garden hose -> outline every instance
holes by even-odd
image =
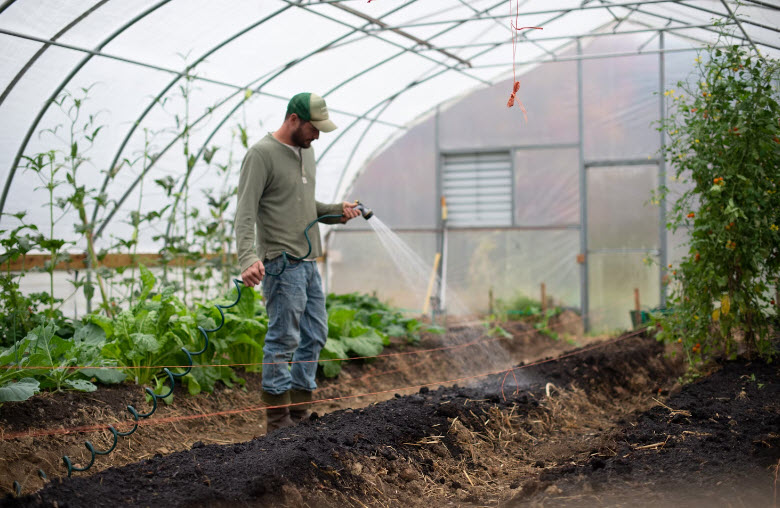
[[[97,451],[90,441],[85,441],[85,447],[90,451],[91,457],[89,464],[81,468],[74,466],[68,456],[62,456],[70,477],[73,471],[81,472],[90,469],[94,463],[96,455],[107,455],[115,449],[119,436],[125,437],[131,435],[137,430],[139,418],[145,419],[150,417],[156,412],[158,405],[158,399],[164,399],[172,394],[175,386],[175,379],[183,377],[192,370],[193,362],[192,356],[203,354],[209,346],[209,334],[219,331],[224,324],[225,320],[223,309],[228,309],[238,304],[241,295],[240,280],[234,279],[237,292],[237,299],[231,304],[226,306],[214,304],[221,316],[221,322],[216,328],[208,329],[201,326],[197,327],[204,339],[204,346],[200,351],[192,352],[184,347],[180,349],[187,356],[188,364],[184,372],[175,373],[166,367],[162,369],[168,377],[170,384],[168,392],[163,395],[155,394],[151,388],[145,388],[145,392],[152,398],[152,409],[146,413],[140,413],[131,405],[127,405],[127,410],[132,414],[135,423],[132,429],[126,432],[119,432],[110,424],[107,429],[113,434],[113,442],[110,448],[104,451]]]
[[[172,394],[175,386],[175,379],[186,376],[193,368],[193,355],[199,355],[205,352],[209,344],[209,334],[219,331],[225,323],[225,316],[223,310],[231,308],[238,304],[241,298],[241,286],[244,281],[233,279],[237,293],[236,301],[229,305],[214,304],[221,316],[221,323],[216,328],[208,329],[201,326],[197,327],[204,339],[204,346],[200,351],[192,352],[184,347],[180,349],[187,357],[189,364],[183,373],[174,373],[168,367],[162,369],[167,376],[170,384],[167,394],[161,395],[155,394],[151,388],[145,388],[145,393],[151,397],[152,409],[146,413],[139,413],[132,405],[128,405],[127,409],[133,417],[134,423],[133,428],[125,432],[118,432],[113,425],[107,426],[113,437],[112,445],[106,450],[97,450],[90,441],[85,441],[85,446],[90,453],[89,463],[83,467],[76,467],[67,455],[62,457],[64,463],[67,468],[68,477],[71,477],[74,471],[81,472],[89,470],[94,464],[97,455],[109,455],[116,448],[119,436],[126,437],[131,435],[137,430],[139,420],[151,417],[157,410],[159,399],[164,399]],[[343,214],[332,214],[318,217],[305,228],[304,233],[308,246],[308,250],[306,254],[300,257],[292,255],[284,251],[282,255],[283,259],[283,265],[281,271],[277,273],[266,272],[267,275],[276,276],[281,275],[289,264],[289,260],[302,261],[311,254],[312,246],[308,233],[310,228],[320,220],[342,218]],[[367,208],[360,202],[356,200],[356,207],[367,221],[373,216],[373,211]],[[13,486],[17,496],[21,496],[21,485],[18,481],[14,481]],[[39,468],[38,473],[41,478],[47,480],[46,474]]]
[[[325,219],[343,218],[343,214],[332,214],[330,215],[324,215],[319,217],[307,225],[304,231],[304,235],[308,245],[308,251],[304,255],[299,257],[288,253],[285,250],[282,254],[283,262],[282,269],[277,273],[272,273],[266,270],[266,275],[275,276],[280,276],[289,265],[289,259],[300,262],[307,258],[311,254],[312,246],[308,233],[310,228],[314,226],[317,223]],[[362,216],[367,220],[373,217],[374,212],[358,201],[357,200],[355,208],[359,210]]]
[[[69,478],[74,471],[79,472],[88,471],[94,464],[97,455],[109,455],[116,447],[120,436],[124,437],[132,435],[137,429],[139,420],[151,417],[156,412],[158,405],[158,399],[164,399],[172,394],[175,386],[175,379],[185,376],[193,369],[193,356],[203,354],[209,346],[209,334],[219,331],[225,323],[225,316],[223,310],[231,308],[239,303],[241,296],[241,287],[242,281],[238,279],[233,279],[237,292],[237,299],[229,305],[214,304],[221,316],[221,322],[216,328],[208,329],[201,326],[197,327],[204,339],[205,344],[200,351],[192,352],[184,347],[180,349],[186,355],[189,364],[183,373],[174,373],[167,367],[163,369],[169,380],[170,386],[168,392],[163,395],[155,394],[151,388],[145,388],[145,392],[151,397],[152,405],[151,410],[145,413],[139,413],[132,405],[128,405],[127,409],[133,417],[134,423],[133,428],[125,432],[118,432],[113,425],[107,426],[113,437],[112,445],[106,450],[97,450],[89,440],[84,443],[90,454],[89,463],[83,467],[76,467],[67,455],[63,456],[63,461],[67,468]],[[15,480],[12,485],[17,496],[21,496],[21,484]],[[38,474],[43,480],[47,479],[46,473],[39,469]]]
[[[309,229],[318,222],[324,219],[337,218],[343,217],[343,215],[331,214],[333,215],[324,215],[319,217],[313,221],[305,228],[304,233],[308,246],[308,251],[302,256],[298,257],[283,251],[282,255],[283,263],[281,270],[277,273],[272,273],[266,270],[266,275],[275,276],[280,276],[286,269],[289,264],[289,260],[291,259],[299,262],[305,260],[310,254],[312,250],[311,240],[308,235]]]

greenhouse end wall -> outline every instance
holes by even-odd
[[[597,55],[619,53],[626,44],[636,45],[638,36],[596,38],[581,49],[582,60],[543,63],[520,77],[521,87],[517,95],[529,113],[527,123],[519,110],[505,108],[511,81],[480,89],[428,116],[364,167],[346,197],[363,199],[432,269],[436,253],[442,251],[442,226],[439,196],[448,192],[443,187],[443,159],[452,154],[508,153],[512,163],[512,224],[468,226],[447,223],[446,299],[448,312],[488,313],[496,300],[509,300],[522,294],[539,300],[541,284],[557,304],[581,310],[586,295],[589,325],[593,331],[629,328],[636,289],[645,309],[661,304],[661,259],[673,262],[684,254],[685,234],[669,234],[660,228],[660,207],[651,201],[651,192],[660,184],[663,170],[660,159],[661,136],[656,128],[665,88],[688,76],[696,56],[693,50],[661,56],[659,39],[645,45],[655,54],[602,58]],[[420,312],[425,303],[428,277],[410,285],[365,222],[335,229],[329,239],[329,291],[369,291],[403,308]],[[690,49],[686,41],[665,34],[665,48]],[[581,139],[578,135],[578,96],[583,96]],[[587,265],[579,264],[584,243]],[[668,236],[669,246],[665,256],[662,250]],[[583,87],[578,91],[578,73]]]

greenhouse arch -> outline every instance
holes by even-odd
[[[780,322],[780,0],[8,0],[0,0],[0,491],[0,506],[184,505],[355,506],[725,505],[766,506],[777,502]]]
[[[285,0],[215,10],[213,3],[182,10],[180,2],[168,0],[125,7],[109,1],[71,3],[44,22],[51,6],[19,0],[0,5],[0,33],[9,46],[1,105],[5,111],[4,156],[6,171],[0,209],[11,214],[35,200],[29,188],[18,188],[20,165],[48,144],[42,141],[63,122],[54,102],[66,90],[90,89],[97,97],[84,96],[85,114],[112,118],[100,127],[107,140],[90,147],[89,168],[80,169],[87,181],[102,180],[94,189],[108,201],[95,203],[90,212],[96,242],[101,243],[104,231],[127,231],[128,205],[136,200],[142,180],[176,175],[175,187],[164,192],[176,195],[192,192],[190,206],[202,206],[204,199],[196,189],[216,186],[209,167],[226,162],[227,150],[219,150],[206,161],[204,155],[234,138],[237,124],[248,140],[258,135],[254,115],[265,128],[291,92],[289,86],[319,86],[343,126],[339,132],[319,142],[320,198],[332,202],[361,187],[360,175],[371,172],[373,161],[395,148],[385,140],[408,137],[422,118],[468,101],[473,90],[507,87],[506,74],[511,70],[529,84],[540,79],[549,63],[592,61],[656,55],[661,69],[653,94],[683,77],[677,69],[667,76],[663,61],[715,41],[723,29],[734,40],[770,55],[779,48],[772,22],[779,8],[765,2],[747,2],[736,10],[728,2],[710,3],[656,0],[641,2],[574,2],[556,9],[544,8],[540,2],[526,2],[515,14],[522,23],[544,29],[519,32],[513,63],[511,31],[506,22],[507,2],[453,2],[448,6],[425,7],[419,2],[342,1],[296,2]],[[282,50],[277,46],[269,63],[263,58],[248,72],[230,72],[230,62],[250,56],[254,45],[284,31],[288,25],[310,35]],[[134,69],[151,74],[132,88],[140,103],[108,90]],[[587,265],[581,267],[579,296],[564,288],[571,306],[588,308]],[[531,114],[527,124],[508,123],[520,133],[547,120],[535,115],[522,87],[517,100],[526,101]],[[170,55],[140,42],[147,33],[165,37]],[[659,260],[661,281],[668,256],[664,233],[653,248]],[[170,168],[181,148],[195,161],[185,164],[183,176]],[[138,241],[146,251],[157,251],[161,235],[142,234]],[[582,155],[580,165],[584,168],[614,166],[621,160],[592,160]],[[616,40],[606,52],[596,54],[584,49],[601,40]],[[579,253],[588,252],[586,224],[580,223]],[[171,15],[182,18],[180,30],[164,33]],[[144,135],[147,151],[155,153],[140,169],[135,161],[144,150]],[[323,74],[326,86],[304,78],[304,74]],[[147,188],[144,193],[154,202],[164,190]],[[187,129],[166,126],[166,122],[180,123],[187,114]],[[642,291],[659,294],[662,306],[665,292],[659,286]],[[589,118],[582,117],[581,133],[589,132]],[[497,97],[494,115],[505,114]],[[720,28],[710,23],[712,17],[723,19]],[[586,214],[586,200],[581,199],[579,214]],[[39,78],[41,71],[51,76],[44,85]],[[248,16],[245,27],[229,28]],[[231,151],[228,158],[235,163],[241,154]],[[353,67],[334,67],[335,62],[349,62]],[[173,221],[169,221],[165,235],[172,235]],[[582,94],[582,85],[565,93]],[[197,25],[197,19],[209,19],[211,24]],[[622,161],[630,165],[642,162],[630,158]],[[583,191],[588,181],[581,175],[580,187]],[[659,178],[663,179],[664,165],[658,165]],[[403,304],[414,308],[421,303],[410,301]],[[485,298],[476,306],[485,311]],[[439,229],[427,218],[421,222]],[[528,143],[506,143],[511,148]],[[177,58],[184,66],[170,65]],[[234,79],[244,73],[251,79]]]

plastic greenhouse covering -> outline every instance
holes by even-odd
[[[41,181],[26,166],[27,158],[52,150],[69,153],[69,120],[62,94],[83,100],[78,121],[98,128],[93,141],[80,147],[89,160],[78,171],[79,181],[105,195],[106,206],[90,211],[100,249],[109,249],[132,234],[130,214],[164,210],[178,191],[188,187],[190,208],[207,210],[209,199],[235,184],[246,147],[281,124],[288,99],[302,90],[322,94],[339,129],[314,142],[318,164],[317,199],[326,202],[361,199],[430,266],[443,241],[440,196],[459,201],[446,173],[466,159],[503,175],[492,215],[454,214],[447,226],[446,284],[453,301],[472,312],[487,312],[490,295],[506,299],[517,293],[536,294],[542,282],[558,302],[587,312],[591,328],[626,327],[635,287],[649,306],[663,303],[662,267],[680,256],[686,235],[664,231],[663,210],[649,202],[651,193],[666,177],[659,150],[664,140],[654,125],[666,109],[664,92],[689,75],[698,51],[709,44],[742,44],[774,57],[780,48],[780,3],[775,1],[653,0],[644,1],[538,0],[179,0],[97,1],[7,0],[0,4],[0,167],[2,171],[2,230],[11,226],[13,213],[28,212],[24,221],[42,226],[48,222],[47,194]],[[401,307],[419,312],[425,295],[410,289],[368,223],[355,221],[327,231],[326,280],[330,292],[371,291]],[[71,225],[79,221],[73,209],[57,223],[59,237],[74,241],[73,251],[87,248]],[[139,252],[160,251],[164,225],[140,231]],[[517,97],[528,113],[506,106],[515,76],[521,84]],[[718,18],[731,35],[723,40],[712,24]],[[544,29],[519,31],[513,49],[514,24]]]

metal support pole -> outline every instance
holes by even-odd
[[[662,195],[659,206],[659,261],[660,265],[659,278],[659,303],[661,308],[665,308],[667,297],[665,282],[667,262],[668,264],[666,217],[666,198]],[[664,32],[660,30],[659,45],[660,50],[659,55],[659,82],[658,86],[659,108],[659,121],[665,117],[665,98],[664,94],[665,84],[665,77]],[[660,146],[661,156],[658,163],[658,187],[663,189],[666,185],[665,140],[665,132],[661,128],[660,135]]]
[[[584,333],[590,331],[589,302],[588,257],[587,226],[587,179],[584,150],[584,118],[583,95],[583,76],[582,59],[577,59],[578,113],[579,168],[580,227],[580,272],[580,289],[581,309]],[[581,39],[577,38],[577,53],[578,57],[582,56],[582,46]]]
[[[441,314],[446,315],[446,293],[448,250],[447,217],[446,202],[443,202],[442,233],[442,241],[441,246],[442,260],[440,270],[439,306],[439,310]],[[443,197],[441,201],[445,201]]]
[[[733,11],[725,0],[721,0],[721,2],[724,6],[729,14],[734,20],[738,26],[740,30],[745,36],[748,41],[755,51],[757,55],[761,58],[766,62],[765,57],[761,54],[756,45],[750,36],[745,30],[743,25],[740,20]]]

